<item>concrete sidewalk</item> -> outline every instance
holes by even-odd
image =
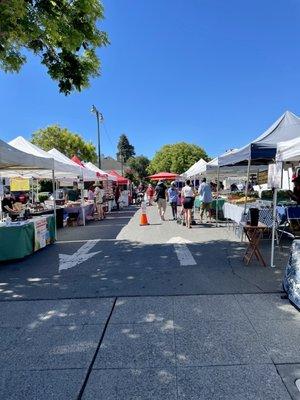
[[[155,207],[148,207],[151,226],[139,227],[139,210],[130,221],[131,211],[111,215],[111,219],[102,223],[93,223],[84,228],[61,231],[60,243],[21,262],[4,266],[0,270],[0,377],[1,399],[33,400],[64,399],[107,400],[218,400],[281,400],[300,399],[300,394],[294,383],[300,376],[300,313],[282,298],[281,281],[287,253],[278,255],[276,269],[264,268],[254,262],[247,267],[242,262],[243,244],[225,227],[197,226],[189,230],[172,221],[160,222]],[[98,255],[72,269],[58,273],[58,253],[74,254],[87,239],[101,239],[93,249]],[[182,265],[180,255],[182,248],[195,261],[190,265]],[[265,257],[269,252],[269,242],[263,244]]]

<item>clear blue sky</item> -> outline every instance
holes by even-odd
[[[300,0],[164,0],[105,0],[106,18],[102,28],[109,33],[112,45],[99,51],[102,62],[102,77],[92,81],[91,89],[65,97],[58,93],[57,84],[49,79],[44,68],[39,65],[39,59],[32,57],[19,75],[11,75],[0,72],[0,138],[9,140],[20,134],[28,138],[33,131],[50,124],[57,123],[83,135],[87,139],[96,142],[96,130],[95,119],[89,111],[93,102],[103,113],[106,121],[102,133],[102,149],[105,154],[115,155],[118,137],[122,133],[126,133],[139,154],[150,156],[163,144],[186,141],[203,146],[212,157],[229,148],[242,146],[258,135],[288,109],[300,115]]]

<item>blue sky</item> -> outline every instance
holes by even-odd
[[[58,92],[56,83],[48,78],[46,71],[39,63],[39,58],[30,57],[27,64],[18,75],[0,73],[0,137],[7,141],[19,135],[29,138],[34,130],[55,123],[59,124],[81,134],[87,139],[96,142],[96,123],[90,109],[93,102],[104,113],[105,124],[102,128],[102,152],[115,156],[118,137],[122,133],[126,133],[137,152],[151,157],[163,144],[185,141],[203,146],[211,157],[217,155],[229,148],[242,146],[260,134],[288,109],[300,115],[300,0],[294,0],[138,0],[105,0],[106,19],[102,26],[109,34],[112,45],[99,51],[102,62],[102,77],[93,80],[90,89],[66,97]]]

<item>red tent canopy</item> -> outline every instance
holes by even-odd
[[[117,184],[120,185],[127,185],[129,182],[130,181],[126,178],[125,178],[114,170],[110,170],[112,171],[107,172],[111,175],[115,176],[117,179]]]
[[[158,181],[162,179],[165,180],[173,180],[177,178],[178,176],[178,174],[167,172],[162,172],[158,173],[147,177],[150,178],[152,180],[156,180]]]
[[[81,166],[81,167],[85,167],[82,161],[75,155],[70,159],[73,161],[77,164]]]

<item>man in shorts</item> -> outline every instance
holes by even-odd
[[[202,223],[204,212],[204,211],[209,214],[209,219],[211,222],[211,209],[212,197],[211,186],[206,182],[206,178],[203,178],[200,186],[198,192],[201,197],[202,202],[201,207],[200,220]]]
[[[160,180],[157,185],[155,189],[155,201],[156,199],[159,215],[162,221],[166,220],[165,219],[164,214],[165,216],[167,201],[167,188],[163,181],[161,180]]]

